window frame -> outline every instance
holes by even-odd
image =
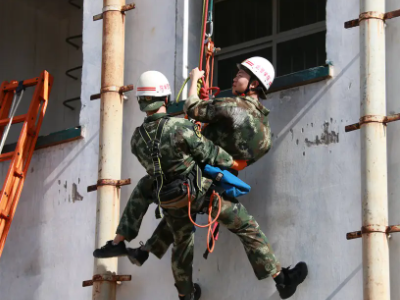
[[[216,82],[218,77],[218,62],[225,59],[266,48],[272,48],[272,56],[273,58],[272,63],[276,69],[280,66],[277,65],[277,45],[280,43],[289,41],[317,33],[322,32],[327,30],[326,20],[292,29],[284,32],[279,32],[279,13],[278,0],[272,0],[272,34],[268,36],[230,46],[222,48],[220,51],[215,54],[215,73],[214,77]],[[216,4],[225,1],[230,1],[228,0],[214,0],[214,10]],[[217,48],[218,44],[216,44]],[[283,76],[289,75],[287,74]]]

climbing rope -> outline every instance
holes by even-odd
[[[216,96],[220,93],[220,89],[217,87],[213,87],[214,60],[216,49],[212,40],[213,30],[213,0],[204,0],[203,5],[201,34],[199,60],[199,71],[203,70],[203,56],[205,56],[205,76],[197,82],[197,93],[202,100],[209,100],[210,95]],[[208,228],[207,241],[207,249],[209,253],[213,253],[215,246],[215,241],[217,237],[216,229],[218,224],[217,221],[221,212],[222,200],[219,194],[215,191],[211,194],[208,210],[208,224],[204,225],[199,225],[192,219],[191,212],[191,199],[190,188],[188,184],[184,184],[187,186],[188,198],[188,216],[193,225],[200,228]],[[176,103],[178,103],[184,88],[191,78],[189,76],[184,82],[176,98]],[[215,199],[218,199],[218,212],[213,220],[212,213]],[[210,32],[207,34],[207,24],[210,24]],[[201,123],[199,124],[199,129],[201,129]],[[188,119],[187,114],[184,118]]]
[[[205,55],[206,59],[205,76],[199,82],[197,88],[197,92],[200,97],[204,100],[209,100],[210,91],[213,97],[217,96],[220,92],[220,89],[217,87],[213,87],[214,63],[215,53],[216,49],[212,40],[213,30],[213,0],[204,0],[203,3],[202,22],[200,43],[199,64],[198,68],[201,72],[203,69],[203,58]],[[179,92],[176,98],[176,103],[179,103],[181,95],[186,85],[190,79],[189,76],[183,83]],[[210,32],[207,33],[207,24],[210,24]],[[200,92],[201,88],[201,84],[205,88],[203,93]],[[213,95],[212,91],[216,91]]]
[[[189,218],[193,225],[200,228],[208,228],[207,241],[207,249],[211,254],[214,250],[215,246],[215,239],[214,232],[216,227],[212,228],[214,227],[212,225],[216,223],[220,215],[222,206],[222,200],[220,196],[217,192],[213,191],[213,192],[210,198],[208,209],[208,224],[204,225],[197,224],[192,218],[191,213],[191,199],[190,188],[189,186],[186,182],[185,184],[187,188],[188,196],[188,214]],[[212,217],[212,212],[214,204],[215,199],[218,199],[218,210],[216,215],[214,219]],[[210,246],[210,241],[212,244],[211,248]]]
[[[209,0],[204,0],[203,3],[202,25],[201,34],[200,47],[200,51],[199,56],[200,54],[199,61],[199,69],[201,72],[203,65],[203,57],[205,41],[206,33],[207,15]]]

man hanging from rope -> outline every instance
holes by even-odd
[[[166,106],[171,93],[168,81],[164,75],[155,71],[149,71],[141,75],[136,88],[140,109],[148,115],[143,124],[135,130],[131,142],[132,152],[149,174],[138,182],[128,202],[120,221],[115,238],[100,249],[94,250],[94,257],[101,258],[126,255],[124,240],[129,240],[137,235],[137,231],[132,234],[132,228],[139,228],[144,214],[151,203],[155,202],[171,215],[174,213],[174,208],[188,207],[188,198],[197,204],[201,203],[200,199],[206,194],[213,181],[204,177],[199,166],[207,164],[240,170],[244,168],[245,164],[239,161],[235,161],[227,152],[202,136],[198,130],[198,126],[185,119],[169,117],[166,113]],[[181,299],[200,299],[200,287],[191,283],[183,289],[178,288]]]
[[[204,136],[228,151],[234,159],[246,160],[249,165],[257,161],[268,152],[271,146],[271,136],[268,118],[269,111],[259,102],[259,98],[266,99],[265,94],[273,82],[275,74],[273,66],[266,59],[259,57],[253,57],[238,65],[239,70],[233,81],[232,92],[239,97],[217,99],[209,101],[203,101],[197,95],[197,82],[204,74],[196,68],[191,73],[192,84],[189,93],[189,98],[186,102],[184,108],[189,117],[207,124],[202,132]],[[260,258],[256,255],[252,256],[248,255],[258,278],[263,279],[269,275],[273,276],[282,299],[286,299],[293,295],[297,287],[305,278],[307,274],[307,267],[305,263],[298,263],[294,269],[284,269],[279,274],[280,266],[267,243],[272,262],[268,267],[272,268],[260,272],[256,271],[258,267],[256,261]],[[145,245],[135,249],[128,249],[129,259],[135,264],[140,266],[147,260],[149,251],[161,259],[173,242],[173,235],[164,218],[160,223],[152,236]]]

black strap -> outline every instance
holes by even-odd
[[[19,81],[18,84],[17,88],[16,89],[16,93],[19,94],[20,94],[22,90],[25,90],[25,85],[24,87],[23,81]]]
[[[167,122],[168,122],[169,118],[166,117],[161,120],[158,125],[156,135],[154,140],[151,139],[143,124],[140,126],[139,131],[143,140],[144,140],[146,144],[148,149],[150,150],[154,168],[154,176],[158,176],[162,175],[162,170],[159,158],[160,158],[160,147],[161,139],[164,127]]]
[[[156,195],[158,203],[158,214],[155,215],[162,216],[159,195],[163,186],[163,173],[160,160],[160,147],[161,139],[163,131],[165,125],[168,121],[170,117],[164,117],[159,123],[157,128],[156,135],[153,141],[144,127],[143,123],[139,129],[142,138],[146,144],[148,149],[150,150],[153,163],[155,181],[156,183]]]
[[[196,164],[196,180],[197,186],[200,192],[201,190],[202,192],[202,171],[200,167]]]

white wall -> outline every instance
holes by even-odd
[[[360,146],[359,132],[345,133],[344,126],[356,122],[359,117],[359,28],[344,30],[343,23],[358,16],[359,4],[343,0],[329,0],[327,10],[327,39],[328,59],[334,62],[335,77],[330,80],[273,94],[263,104],[271,110],[270,119],[274,138],[272,151],[257,164],[245,171],[241,177],[252,186],[252,192],[241,200],[259,222],[284,266],[304,260],[309,263],[310,275],[293,299],[311,299],[322,300],[343,299],[362,300],[361,240],[345,241],[346,232],[357,230],[361,227]],[[99,90],[101,53],[101,22],[92,22],[91,17],[101,11],[101,2],[86,1],[84,13],[84,67],[82,77],[82,93],[83,105],[79,122],[85,126],[85,140],[36,152],[32,165],[33,171],[28,178],[0,264],[0,291],[4,300],[90,299],[91,288],[81,288],[81,281],[92,277],[96,195],[85,193],[86,187],[96,182],[98,136],[99,102],[89,101],[89,95]],[[165,73],[173,85],[180,86],[181,51],[180,46],[181,15],[175,21],[175,10],[182,11],[182,0],[172,1],[138,0],[136,10],[127,13],[126,48],[126,84],[134,83],[141,72],[152,68]],[[194,279],[202,285],[204,300],[257,299],[279,300],[272,280],[257,281],[246,258],[238,239],[223,229],[215,251],[206,262],[202,257],[205,247],[205,231],[198,230],[196,236],[196,256],[194,266]],[[141,268],[133,267],[126,258],[120,259],[119,274],[132,274],[132,281],[118,286],[118,299],[177,299],[170,267],[169,253],[162,261],[153,257]],[[130,152],[129,141],[134,128],[140,124],[144,116],[139,110],[132,92],[125,105],[122,178],[132,178],[134,184],[145,172]],[[400,105],[397,99],[398,47],[400,20],[392,20],[388,22],[388,112],[400,112]],[[391,208],[391,224],[399,224],[398,201],[400,191],[397,183],[399,158],[398,153],[399,146],[395,139],[399,124],[390,124],[388,132],[389,140],[389,181]],[[390,242],[392,254],[392,299],[398,299],[400,292],[397,282],[400,265],[396,255],[399,248],[399,237],[394,235]],[[139,236],[130,246],[134,246],[149,237],[158,223],[154,219],[154,207],[150,207]],[[190,3],[199,7],[191,12],[191,52],[198,47],[196,36],[201,1],[195,0]],[[321,141],[324,135],[335,137],[332,143],[313,145],[317,135]],[[122,209],[134,185],[122,189]],[[82,201],[72,201],[72,183],[83,197]],[[388,11],[399,8],[395,0],[388,2]],[[193,67],[197,62],[197,53],[190,56],[190,63]]]
[[[21,1],[2,1],[0,5],[0,26],[3,30],[0,51],[0,81],[21,80],[37,77],[44,70],[49,71],[55,78],[53,87],[41,131],[41,135],[50,133],[79,125],[80,100],[69,104],[75,108],[74,112],[62,104],[67,99],[79,97],[81,81],[80,77],[81,69],[71,74],[79,78],[74,80],[65,75],[66,70],[82,65],[82,49],[76,49],[65,41],[67,37],[78,35],[82,33],[82,10],[69,5],[67,1],[43,0],[23,0]],[[17,113],[22,114],[27,112],[33,92],[33,88],[29,88],[25,95]],[[19,134],[20,126],[14,125],[7,143],[15,142]],[[81,45],[81,39],[75,39],[74,43]]]
[[[89,299],[92,290],[81,288],[82,280],[91,279],[93,267],[92,253],[94,243],[96,207],[96,193],[86,194],[86,187],[95,183],[97,178],[98,133],[99,103],[88,100],[90,95],[99,91],[100,86],[101,24],[91,22],[92,15],[101,10],[101,4],[95,7],[87,7],[84,25],[86,29],[85,56],[86,65],[82,77],[82,98],[84,102],[79,122],[84,125],[84,139],[79,141],[41,150],[35,152],[12,226],[0,262],[0,288],[2,300],[69,299]],[[60,60],[62,67],[54,69],[60,73],[56,78],[65,78],[64,71],[67,64]],[[46,14],[36,21],[49,22],[57,17],[50,14]],[[71,47],[64,43],[65,35],[61,35],[59,47],[67,51]],[[55,119],[53,124],[49,119],[53,116],[47,112],[45,119],[50,127],[58,125]],[[79,10],[61,3],[60,7],[74,13]],[[24,16],[28,19],[30,7],[22,6],[13,9],[28,10]],[[3,163],[1,170],[2,180],[8,168]],[[42,9],[51,9],[51,2],[46,2]],[[82,201],[74,191],[74,183],[78,194],[84,196]],[[59,112],[55,117],[63,119],[63,114]],[[36,74],[37,70],[29,69],[25,71]],[[51,28],[54,24],[40,24]],[[21,23],[28,28],[34,25]],[[78,26],[82,26],[80,19],[77,20]],[[52,94],[51,102],[57,94]],[[26,64],[31,62],[26,58]],[[42,70],[42,65],[36,67]],[[35,76],[29,73],[25,76]],[[75,34],[74,30],[68,34]],[[81,90],[78,84],[77,91]]]

